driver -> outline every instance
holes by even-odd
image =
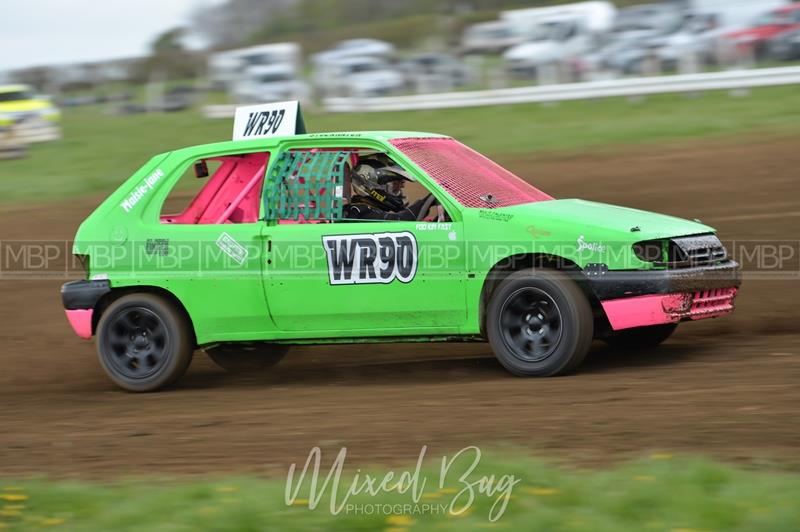
[[[353,193],[344,209],[344,219],[385,220],[396,220],[413,221],[417,220],[427,198],[423,198],[408,206],[403,189],[406,181],[415,181],[404,169],[394,165],[386,165],[376,159],[365,159],[352,170],[350,175]]]

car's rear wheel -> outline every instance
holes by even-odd
[[[193,336],[187,319],[172,303],[154,294],[142,293],[125,295],[113,302],[103,313],[97,327],[97,350],[100,363],[112,381],[126,390],[138,392],[155,391],[173,382],[183,375],[190,364],[194,348]]]
[[[274,366],[282,360],[289,350],[289,346],[257,342],[239,342],[227,344],[221,344],[203,349],[213,362],[228,372],[235,373],[258,371]]]
[[[502,281],[492,295],[486,313],[486,332],[494,353],[502,365],[513,374],[521,376],[552,376],[566,373],[576,368],[583,360],[591,344],[593,336],[593,321],[591,308],[584,294],[575,282],[563,273],[552,270],[531,270],[515,272]]]
[[[669,323],[628,329],[612,333],[603,340],[610,345],[616,348],[632,350],[656,347],[670,337],[677,328],[678,323]]]

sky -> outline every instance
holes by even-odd
[[[52,65],[139,56],[146,53],[149,45],[159,33],[186,22],[190,13],[196,8],[220,3],[224,0],[0,0],[2,11],[0,18],[0,72],[29,66]]]

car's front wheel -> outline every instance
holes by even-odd
[[[564,273],[552,270],[529,269],[513,273],[500,283],[490,299],[486,314],[486,332],[494,353],[502,365],[513,374],[521,376],[552,376],[569,372],[577,367],[583,360],[591,344],[593,336],[593,319],[590,305],[580,287]]]
[[[124,389],[137,392],[155,391],[173,382],[183,375],[190,364],[194,348],[193,335],[187,319],[172,303],[154,294],[140,293],[125,295],[113,302],[103,313],[97,327],[97,350],[100,363],[111,380]]]

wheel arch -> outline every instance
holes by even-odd
[[[116,300],[126,295],[140,293],[144,293],[156,295],[161,297],[172,304],[186,319],[192,334],[192,339],[196,347],[197,344],[196,333],[192,318],[180,299],[170,291],[162,287],[150,285],[135,285],[113,288],[99,299],[95,305],[92,317],[92,335],[96,334],[97,326],[106,309]]]
[[[486,309],[493,293],[503,280],[511,274],[518,271],[528,269],[546,269],[560,271],[568,274],[572,280],[576,282],[588,300],[595,316],[605,320],[605,315],[599,301],[589,285],[581,269],[574,261],[557,255],[542,253],[522,253],[503,258],[493,265],[484,279],[480,295],[479,308],[480,332],[485,337],[485,331]]]

